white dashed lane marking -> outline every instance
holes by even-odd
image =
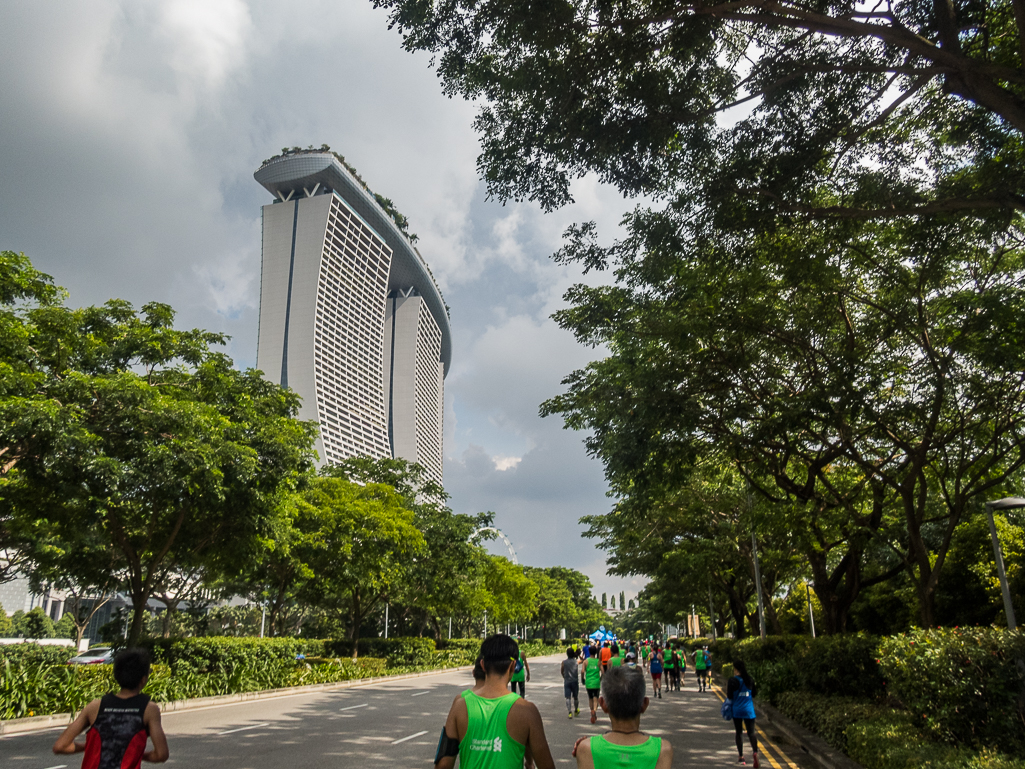
[[[269,722],[228,730],[217,733],[218,736],[249,730],[255,729],[267,726],[269,725]]]
[[[407,741],[426,734],[428,733],[427,730],[424,730],[408,736],[394,741],[390,744],[396,745]]]

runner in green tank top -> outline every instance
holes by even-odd
[[[601,670],[600,661],[596,656],[592,656],[584,660],[582,678],[588,695],[590,711],[590,723],[595,723],[597,719],[597,710],[600,693],[601,677]]]
[[[663,654],[664,680],[664,691],[669,692],[673,692],[673,683],[676,663],[671,645],[667,644]]]
[[[472,691],[463,692],[454,700],[440,738],[435,763],[436,769],[453,769],[458,756],[460,769],[523,769],[525,762],[539,769],[555,769],[540,715],[535,705],[507,690],[519,652],[516,642],[507,635],[499,634],[484,640],[478,658],[486,678]]]
[[[459,749],[460,765],[464,767],[479,767],[485,769],[496,767],[520,767],[523,763],[526,746],[510,737],[506,724],[510,709],[519,698],[519,694],[511,693],[495,699],[485,698],[471,691],[465,691],[461,694],[468,712],[468,730],[460,741]]]
[[[670,769],[672,761],[672,747],[667,740],[647,735],[640,731],[640,720],[649,703],[646,693],[646,682],[643,672],[636,668],[619,667],[609,670],[603,679],[600,702],[602,709],[610,715],[612,729],[604,735],[579,738],[574,748],[578,769]]]

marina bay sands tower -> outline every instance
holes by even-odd
[[[385,199],[376,197],[342,159],[331,152],[299,150],[265,161],[254,178],[275,197],[263,210],[263,244],[257,365],[266,377],[294,390],[303,398],[299,417],[320,423],[319,460],[330,463],[355,455],[402,458],[422,464],[433,479],[442,482],[443,452],[444,380],[451,361],[451,334],[446,306],[426,263],[397,222],[404,222]]]

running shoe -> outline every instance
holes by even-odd
[[[574,715],[579,715],[580,711],[580,709],[579,708],[575,708],[574,713]]]
[[[590,723],[593,723],[592,724],[596,723],[597,719],[596,713],[592,710],[590,717]]]
[[[758,753],[757,751],[753,751],[753,765],[754,769],[758,769],[759,767],[759,758]]]
[[[572,719],[573,717],[573,713],[571,712],[568,713],[568,718]]]
[[[738,764],[742,765],[746,765],[746,761],[744,757],[740,757],[738,760]]]

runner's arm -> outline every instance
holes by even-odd
[[[95,718],[99,708],[99,700],[93,700],[80,712],[78,716],[65,730],[58,738],[52,748],[54,754],[72,754],[85,751],[85,743],[75,743],[75,738],[89,727]]]
[[[162,727],[159,706],[152,702],[147,706],[144,716],[144,722],[147,727],[153,746],[152,750],[146,751],[141,760],[154,763],[162,763],[168,760],[169,752],[166,737]]]
[[[454,701],[449,713],[444,727],[446,735],[451,739],[459,740],[459,731],[457,713],[459,706],[463,701],[461,696],[457,696]],[[455,766],[456,756],[447,756],[440,759],[435,765],[435,769],[451,769]]]
[[[668,740],[664,738],[662,739],[661,750],[654,769],[670,769],[672,764],[673,752],[672,747]]]
[[[528,736],[526,746],[528,752],[534,760],[537,769],[555,769],[555,764],[544,731],[542,719],[536,705],[525,700],[518,700],[528,707],[526,714],[528,722]]]
[[[526,682],[530,682],[530,670],[526,655],[523,658],[524,666],[526,673]]]
[[[590,748],[590,741],[589,737],[583,737],[578,739],[574,747],[573,754],[576,757],[577,769],[594,769],[593,757]],[[656,767],[656,769],[661,769],[661,767]]]

